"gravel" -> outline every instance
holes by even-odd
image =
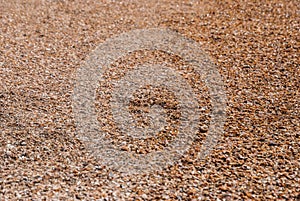
[[[300,200],[300,194],[300,64],[299,60],[300,32],[299,2],[279,0],[265,1],[166,1],[92,1],[40,1],[36,0],[20,1],[8,1],[0,0],[0,7],[0,194],[0,200]],[[198,87],[199,104],[208,105],[201,117],[199,132],[193,144],[186,154],[172,165],[167,166],[162,170],[145,174],[125,175],[104,165],[99,157],[94,157],[76,134],[75,118],[72,112],[72,96],[76,72],[84,62],[87,56],[102,42],[115,35],[137,29],[154,28],[168,28],[200,43],[204,52],[208,54],[217,67],[223,79],[227,96],[227,118],[224,128],[225,132],[209,155],[201,160],[196,157],[208,129],[210,105],[207,90],[199,78],[191,71],[182,73],[187,80],[194,80]],[[126,57],[118,60],[107,74],[107,78],[132,68],[135,64],[168,61],[179,71],[184,62],[175,55],[169,55],[162,51],[134,51]],[[112,121],[107,100],[111,89],[109,82],[100,82],[97,90],[104,93],[97,97],[98,119],[100,123]],[[140,93],[144,94],[141,101],[147,102],[161,94],[154,102],[164,100],[167,106],[171,108],[176,107],[175,96],[166,89],[153,89],[141,88]],[[126,141],[130,146],[121,149],[142,154],[161,149],[166,145],[150,138],[151,147],[147,147],[143,141],[133,140]],[[106,130],[111,132],[117,144],[123,145],[114,124],[107,124]],[[146,109],[140,104],[137,93],[130,106],[133,111]],[[175,126],[165,130],[172,142],[172,133],[176,133],[176,118],[167,120]],[[179,115],[171,112],[171,116]]]

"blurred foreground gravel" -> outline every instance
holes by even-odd
[[[298,0],[288,1],[281,0],[263,1],[144,1],[104,1],[88,0],[58,1],[18,0],[6,1],[0,0],[0,200],[236,200],[300,200],[300,63],[299,59],[300,45],[300,4]],[[205,137],[206,128],[201,128],[198,140],[186,155],[173,166],[166,167],[163,171],[140,175],[131,175],[125,176],[104,166],[99,158],[95,158],[76,137],[74,118],[72,111],[72,103],[73,83],[78,69],[92,50],[109,37],[131,30],[155,27],[169,28],[200,43],[203,49],[217,66],[225,84],[228,102],[225,133],[209,156],[202,160],[196,159],[197,149]],[[165,59],[177,65],[182,65],[177,57],[160,52],[143,51],[133,53],[115,63],[115,70],[148,60],[162,61]],[[133,142],[133,152],[142,147],[141,154],[162,147],[162,143],[149,150],[137,142]],[[111,119],[103,113],[105,108],[99,107],[99,123]],[[107,97],[103,96],[97,99],[98,103],[107,104]],[[110,90],[108,83],[100,83],[102,91]],[[112,131],[113,127],[110,123],[107,129]],[[204,116],[204,122],[210,118]]]

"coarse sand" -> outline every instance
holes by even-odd
[[[114,0],[68,0],[0,0],[0,200],[300,200],[300,64],[299,60],[300,44],[300,3],[296,0],[281,0],[259,1],[242,0],[208,1],[132,0],[128,1]],[[95,48],[109,38],[132,30],[150,28],[168,28],[200,43],[202,49],[216,66],[223,80],[227,97],[226,120],[223,134],[209,155],[200,160],[196,157],[202,142],[205,139],[209,120],[209,95],[204,85],[192,71],[180,71],[185,79],[202,90],[195,92],[200,104],[208,105],[201,118],[201,127],[193,145],[179,160],[161,170],[141,174],[125,175],[101,162],[101,157],[95,157],[77,136],[72,103],[73,90],[77,71]],[[142,141],[129,139],[127,143],[132,146],[123,146],[122,139],[118,133],[109,108],[109,101],[111,90],[110,77],[120,75],[138,63],[148,62],[159,64],[168,61],[178,72],[185,62],[175,55],[170,55],[157,50],[135,51],[114,62],[113,67],[105,75],[107,79],[99,83],[96,105],[99,122],[123,151],[145,154],[162,149],[167,145],[158,138],[151,138]],[[139,101],[136,93],[129,107],[133,111],[144,110],[141,103],[151,100],[157,103],[163,100],[167,108],[177,108],[176,96],[166,89],[154,88],[147,86],[139,90],[146,98]],[[167,140],[172,141],[177,128],[171,126],[166,133]],[[177,125],[177,118],[169,118],[167,123]],[[173,117],[181,114],[174,112],[169,114]],[[141,119],[138,112],[136,118]]]

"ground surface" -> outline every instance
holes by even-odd
[[[299,60],[300,42],[300,32],[299,1],[202,1],[91,1],[59,1],[40,1],[36,0],[20,1],[6,1],[2,0],[0,4],[0,163],[0,200],[40,200],[100,200],[105,198],[109,200],[234,200],[300,200],[300,64]],[[196,149],[191,149],[180,161],[162,171],[141,175],[130,175],[124,176],[104,166],[100,159],[90,154],[82,142],[76,138],[76,130],[72,108],[73,83],[76,76],[76,71],[90,53],[99,44],[114,35],[136,29],[155,27],[170,28],[200,43],[202,48],[216,65],[223,79],[227,96],[227,118],[224,134],[208,157],[201,161],[193,157]],[[132,62],[139,62],[148,58],[171,58],[159,52],[138,52],[131,56]],[[126,65],[124,59],[115,64],[116,68]],[[103,121],[102,110],[100,106],[99,111],[99,122]],[[106,101],[105,97],[99,97],[98,102]]]

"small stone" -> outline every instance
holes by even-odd
[[[206,133],[208,130],[208,126],[207,125],[204,125],[200,126],[200,132],[202,133]]]

